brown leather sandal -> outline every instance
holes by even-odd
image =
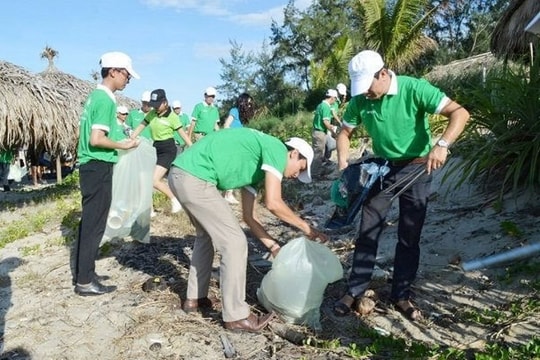
[[[423,320],[423,316],[421,312],[409,301],[411,300],[402,300],[398,301],[393,304],[395,309],[403,315],[409,320],[414,322]]]

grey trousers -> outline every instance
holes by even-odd
[[[221,256],[220,265],[220,286],[222,295],[223,321],[229,322],[247,318],[251,312],[246,300],[247,239],[234,213],[215,185],[197,178],[173,165],[170,170],[168,180],[172,191],[181,203],[196,229],[197,237],[195,242],[190,266],[187,291],[187,299],[205,298],[208,293],[215,248]]]

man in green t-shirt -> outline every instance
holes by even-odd
[[[323,162],[325,162],[326,143],[327,137],[327,132],[330,132],[332,136],[336,136],[336,132],[337,128],[332,125],[333,114],[332,107],[337,98],[337,92],[333,89],[329,89],[326,93],[325,98],[317,107],[314,113],[312,135],[312,144],[314,152],[313,176],[317,177],[324,174]]]
[[[174,100],[172,106],[173,110],[178,116],[182,125],[185,130],[189,129],[191,121],[188,114],[182,111],[182,103],[178,100]],[[175,131],[174,137],[177,149],[177,154],[179,154],[185,149],[186,143],[179,134]]]
[[[204,96],[204,101],[196,105],[192,112],[191,119],[191,124],[188,131],[188,138],[193,139],[192,134],[194,137],[195,141],[197,141],[204,136],[212,132],[219,130],[219,122],[220,120],[218,108],[214,104],[216,93],[216,89],[212,87],[208,87],[205,91]]]
[[[173,163],[169,176],[170,187],[183,205],[197,231],[197,236],[192,255],[186,299],[182,308],[187,312],[196,311],[198,307],[211,306],[211,301],[207,298],[215,248],[221,255],[220,284],[222,295],[222,314],[226,329],[258,332],[271,320],[272,314],[258,317],[250,312],[250,306],[245,302],[247,257],[247,239],[233,211],[221,194],[223,190],[241,188],[243,219],[253,233],[275,257],[281,247],[268,233],[255,215],[256,189],[264,187],[264,201],[268,209],[280,219],[301,230],[311,239],[327,240],[326,235],[318,231],[294,213],[282,199],[281,184],[283,178],[297,178],[304,183],[311,182],[310,168],[314,152],[307,142],[299,138],[293,138],[284,143],[276,138],[253,129],[245,128],[235,128],[209,134],[179,155]]]
[[[385,226],[385,220],[394,197],[399,198],[398,242],[395,250],[393,280],[390,297],[396,309],[413,321],[421,319],[422,315],[411,302],[411,284],[415,279],[419,264],[420,252],[419,242],[425,218],[433,171],[443,166],[447,158],[448,146],[454,142],[462,132],[469,118],[469,113],[461,106],[447,97],[444,93],[425,80],[404,76],[398,76],[386,67],[380,54],[366,49],[353,57],[349,64],[352,97],[343,116],[343,126],[337,140],[339,170],[344,170],[348,165],[350,139],[356,126],[363,125],[372,139],[374,154],[379,158],[374,160],[377,164],[389,166],[388,174],[374,183],[362,207],[362,212],[348,284],[348,293],[335,304],[334,311],[337,315],[345,315],[363,295],[369,284],[375,263],[379,239]],[[448,125],[436,145],[432,145],[428,119],[430,113],[448,116]]]
[[[98,253],[98,249],[106,227],[107,218],[112,198],[112,186],[113,166],[118,160],[117,149],[128,149],[138,146],[138,141],[129,139],[119,143],[110,138],[115,132],[118,125],[116,119],[117,107],[114,92],[125,89],[131,77],[138,79],[138,75],[133,69],[131,59],[128,55],[120,52],[110,52],[103,55],[100,60],[102,82],[88,95],[80,120],[78,149],[80,182],[80,186],[82,197],[82,212],[76,248],[75,285],[75,292],[82,296],[94,296],[114,291],[116,287],[103,285],[99,282],[100,278],[95,274],[95,260]]]
[[[149,105],[150,98],[151,92],[149,91],[144,91],[141,97],[141,105],[139,109],[133,109],[129,111],[126,121],[126,125],[128,125],[133,130],[137,128],[141,124],[144,119],[146,115],[151,109]],[[140,134],[140,136],[152,141],[150,128],[145,128]]]

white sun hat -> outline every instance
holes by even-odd
[[[314,154],[312,147],[308,144],[305,140],[298,137],[293,137],[284,143],[288,146],[297,150],[301,155],[307,159],[307,168],[299,174],[298,179],[299,180],[304,183],[309,183],[312,181],[311,174],[311,165],[313,160]]]
[[[131,76],[136,79],[140,79],[140,77],[134,70],[132,66],[132,61],[130,57],[124,53],[120,52],[109,52],[102,55],[100,60],[100,64],[102,68],[115,68],[126,69]]]
[[[352,58],[348,65],[348,69],[351,82],[351,95],[354,96],[365,93],[370,87],[373,81],[375,74],[384,67],[384,63],[380,54],[374,51],[368,50],[362,51]]]

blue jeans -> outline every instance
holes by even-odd
[[[391,205],[391,199],[393,195],[402,189],[401,185],[387,193],[383,190],[398,182],[412,172],[416,172],[426,164],[410,164],[402,166],[395,166],[389,165],[391,171],[384,177],[382,187],[379,179],[373,185],[363,205],[360,222],[359,235],[355,242],[355,248],[351,273],[349,279],[349,287],[348,294],[355,298],[362,296],[369,286],[375,263],[380,236],[385,226],[385,220]],[[410,298],[410,287],[416,276],[419,264],[420,250],[419,244],[422,229],[425,219],[432,176],[424,173],[405,191],[399,197],[399,212],[398,241],[395,249],[394,268],[391,295],[391,301],[405,300]],[[409,182],[405,180],[404,185]]]

